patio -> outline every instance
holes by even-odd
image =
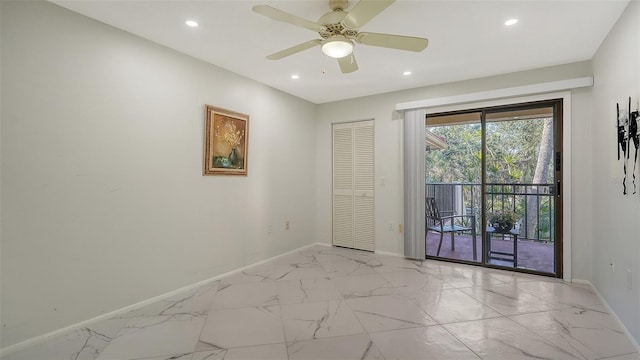
[[[554,244],[518,239],[518,268],[529,269],[543,272],[554,273]],[[451,243],[449,234],[445,234],[440,253],[440,258],[445,258],[469,261],[473,261],[473,255],[472,240],[470,235],[455,235],[455,251],[451,251]],[[507,237],[503,239],[499,236],[493,236],[491,240],[491,247],[493,251],[497,251],[509,253],[513,252],[513,242],[511,238]],[[428,256],[436,256],[440,237],[438,233],[432,232],[428,232],[426,238],[426,252]],[[476,238],[477,246],[478,258],[475,262],[481,262],[483,249],[481,236],[479,233]],[[513,267],[513,262],[492,259],[490,264]]]

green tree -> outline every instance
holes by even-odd
[[[490,184],[528,184],[533,183],[552,184],[553,179],[552,162],[553,142],[552,119],[537,119],[500,120],[488,121],[486,125],[486,181]],[[428,128],[427,130],[444,139],[447,144],[447,149],[428,151],[426,155],[426,179],[428,183],[451,183],[456,182],[481,184],[481,174],[482,154],[481,150],[482,132],[480,123],[472,124],[455,124]],[[537,230],[538,219],[537,196],[519,196],[516,203],[500,204],[495,206],[508,206],[520,214],[529,238],[533,238]],[[540,233],[548,233],[550,225],[547,221],[540,221]],[[500,186],[502,190],[515,189],[531,192],[534,188]],[[539,210],[548,215],[552,208],[546,206]],[[526,211],[527,216],[524,220],[526,198]]]

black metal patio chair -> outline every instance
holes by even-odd
[[[455,234],[467,232],[471,233],[473,253],[473,259],[477,261],[476,227],[475,215],[457,215],[452,212],[454,211],[440,212],[435,198],[431,197],[426,197],[426,229],[440,233],[440,240],[436,256],[439,256],[442,245],[444,233],[450,233],[451,239],[451,250],[455,252]],[[464,218],[466,218],[471,219],[465,224]]]

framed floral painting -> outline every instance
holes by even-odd
[[[247,115],[216,107],[210,105],[206,106],[204,153],[203,175],[247,175],[248,165],[248,146],[249,124],[249,116]]]

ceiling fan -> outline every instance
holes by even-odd
[[[349,0],[329,0],[329,5],[332,11],[321,16],[318,22],[313,22],[267,5],[257,5],[253,7],[253,11],[269,18],[318,32],[321,38],[308,41],[267,56],[269,60],[278,60],[316,46],[321,46],[322,52],[326,55],[337,59],[342,73],[350,73],[356,71],[358,67],[353,51],[354,42],[365,45],[376,46],[409,51],[420,52],[428,46],[428,39],[424,38],[398,35],[364,32],[360,32],[359,28],[363,26],[394,2],[396,0],[360,0],[349,12],[345,11]]]

